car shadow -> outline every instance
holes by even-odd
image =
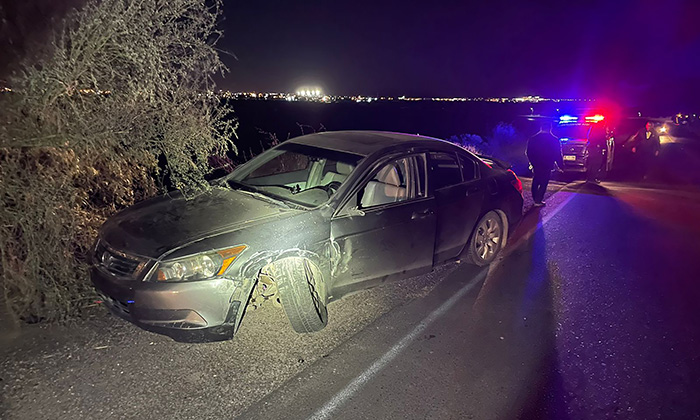
[[[583,181],[568,184],[561,189],[560,192],[571,192],[585,194],[604,196],[611,196],[612,194],[610,190],[606,187],[604,181],[603,183],[599,183]]]
[[[462,394],[470,396],[464,403],[473,407],[460,407],[464,415],[479,418],[566,418],[566,409],[561,398],[553,398],[552,395],[563,395],[561,378],[557,372],[555,337],[556,329],[554,299],[559,281],[556,265],[547,260],[545,233],[541,228],[542,218],[540,209],[534,208],[527,212],[512,237],[511,247],[505,250],[505,256],[491,267],[483,283],[470,296],[471,307],[464,315],[464,333],[456,336],[452,345],[456,348],[459,384],[455,384]],[[466,266],[458,269],[451,276],[472,276],[473,267]]]

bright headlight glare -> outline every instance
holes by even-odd
[[[201,280],[211,278],[223,274],[233,261],[247,246],[239,246],[209,253],[196,255],[172,261],[160,262],[154,276],[154,280],[161,282],[171,282]]]

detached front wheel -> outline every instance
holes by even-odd
[[[287,257],[274,262],[268,269],[268,274],[276,282],[281,303],[293,329],[299,333],[307,333],[319,331],[325,327],[327,323],[328,315],[325,302],[327,295],[324,279],[318,266],[306,257]]]
[[[496,257],[502,248],[505,238],[504,236],[506,231],[501,217],[495,211],[488,211],[477,223],[468,245],[468,255],[471,262],[478,266],[484,266],[490,264]]]

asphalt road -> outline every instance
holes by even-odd
[[[700,298],[700,278],[696,271],[700,249],[700,196],[694,193],[647,189],[611,184],[600,186],[573,183],[550,199],[545,209],[530,211],[518,234],[520,238],[501,262],[486,273],[469,266],[459,266],[424,299],[416,300],[389,313],[246,412],[241,418],[416,418],[592,418],[700,418],[700,315],[697,309]]]
[[[329,305],[330,323],[324,331],[311,335],[293,334],[280,308],[271,305],[248,313],[235,340],[221,343],[184,344],[140,330],[95,308],[94,317],[63,327],[35,327],[0,347],[0,419],[143,418],[573,418],[700,418],[700,284],[697,267],[700,252],[700,197],[697,188],[664,189],[608,183],[599,186],[577,183],[552,185],[545,209],[530,209],[501,260],[485,272],[465,264],[448,264],[427,275],[377,287]]]

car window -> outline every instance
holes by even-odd
[[[573,124],[571,125],[561,125],[554,127],[552,132],[555,136],[559,138],[563,138],[575,140],[582,139],[588,139],[588,136],[591,126],[586,124]]]
[[[308,169],[310,161],[309,156],[303,154],[292,152],[281,154],[275,157],[253,171],[248,177],[249,179],[253,179],[267,176],[299,171],[305,171]]]
[[[430,180],[436,190],[461,183],[462,181],[462,177],[461,170],[454,153],[432,152],[430,156],[431,173]]]
[[[414,175],[415,185],[415,197],[425,197],[428,195],[427,191],[427,171],[426,156],[423,154],[413,156]]]
[[[347,179],[362,158],[358,155],[291,143],[277,147],[263,153],[236,170],[228,178],[232,187],[248,189],[274,198],[307,206],[315,207],[329,200]]]
[[[334,182],[343,183],[347,178],[354,168],[354,165],[342,162],[338,162],[330,160],[327,160],[322,170],[321,176],[320,185],[328,185]]]
[[[460,164],[462,171],[463,181],[469,181],[473,180],[477,178],[477,166],[475,161],[463,155],[459,154],[458,156]]]
[[[425,161],[423,156],[408,156],[393,161],[380,168],[361,190],[359,194],[361,208],[367,208],[397,202],[405,201],[416,197],[425,196]]]

